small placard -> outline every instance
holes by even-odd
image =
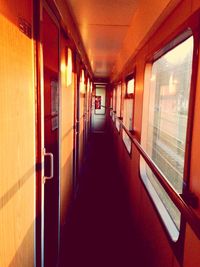
[[[95,109],[101,109],[101,96],[95,96]]]

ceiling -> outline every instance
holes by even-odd
[[[131,24],[132,19],[137,9],[138,0],[69,0],[66,1],[79,29],[93,72],[95,77],[109,77],[111,73],[120,51],[123,43],[123,41]]]

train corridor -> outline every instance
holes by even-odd
[[[139,255],[138,237],[132,228],[131,216],[128,204],[127,196],[125,188],[122,182],[116,159],[113,150],[112,141],[109,134],[92,134],[89,144],[87,156],[83,172],[80,178],[80,186],[74,206],[72,208],[70,219],[66,228],[64,245],[62,246],[61,259],[61,267],[69,266],[70,267],[78,267],[82,266],[93,267],[121,266],[125,267],[134,266],[144,266]]]
[[[0,267],[200,267],[200,113],[200,0],[61,0],[0,0],[0,7],[0,139]]]

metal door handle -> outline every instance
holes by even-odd
[[[44,157],[50,157],[50,176],[44,176],[43,180],[44,184],[46,180],[49,180],[53,178],[54,176],[54,155],[51,153],[50,152],[46,153],[46,149],[44,147],[43,154],[44,152]]]

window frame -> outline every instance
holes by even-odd
[[[122,82],[120,82],[115,86],[116,98],[116,113],[115,126],[118,132],[119,134],[120,132],[121,126],[119,120],[117,119],[121,119],[121,115],[122,101]],[[119,89],[119,96],[118,93],[118,87]],[[118,100],[119,102],[119,107],[118,106]],[[119,109],[118,111],[118,107]]]
[[[116,111],[116,87],[114,84],[112,91],[112,112],[113,110],[112,115],[112,120],[114,124],[116,119],[116,117],[115,119]]]
[[[114,85],[112,92],[112,100],[113,98],[112,103],[113,112],[116,112],[116,88]]]
[[[185,28],[184,26],[180,27],[169,39],[167,39],[161,49],[154,52],[146,59],[145,70],[147,66],[150,68],[152,68],[154,62],[171,50],[192,36],[193,38],[193,46],[192,65],[191,76],[189,97],[188,104],[188,115],[186,133],[186,140],[184,160],[183,185],[183,191],[182,196],[187,195],[189,188],[190,163],[191,155],[192,132],[193,128],[195,96],[196,92],[196,85],[198,66],[198,55],[197,51],[199,46],[200,32],[197,25],[196,26],[195,16],[189,20],[188,24],[190,27]],[[141,168],[141,155],[140,158],[140,177],[148,196],[149,197],[161,223],[166,234],[169,242],[173,250],[178,261],[183,262],[184,240],[185,236],[186,222],[183,218],[182,214],[180,214],[180,229],[179,234],[177,240],[172,240],[172,239],[161,215],[156,206],[155,202],[152,197],[146,186],[143,177],[142,179],[144,169]],[[144,79],[144,85],[146,82]],[[145,111],[143,109],[142,113]],[[144,97],[143,102],[144,104]],[[142,136],[142,130],[141,133]]]
[[[114,90],[110,89],[109,94],[109,105],[110,109],[109,107],[110,112],[109,113],[110,117],[112,117],[113,109],[113,91]]]
[[[131,99],[129,98],[134,99],[135,97],[135,84],[136,84],[135,80],[136,74],[136,70],[134,70],[134,72],[126,76],[125,82],[126,86],[125,97],[125,99]],[[133,93],[128,93],[128,82],[133,79],[134,79],[134,89]]]
[[[128,129],[131,133],[134,133],[134,122],[135,104],[135,94],[136,76],[136,68],[134,68],[134,71],[130,73],[130,74],[126,76],[125,81],[125,93],[123,97],[123,114],[122,119],[124,122],[124,115],[125,101],[129,100],[132,101],[132,120],[131,129],[132,130]],[[131,157],[132,153],[132,143],[129,137],[128,137],[130,141],[131,145],[130,146],[130,150],[128,149],[126,144],[125,143],[123,134],[127,135],[127,134],[123,128],[122,130],[122,140],[126,150],[129,156]],[[130,94],[128,92],[128,82],[133,79],[134,79],[134,92]]]

